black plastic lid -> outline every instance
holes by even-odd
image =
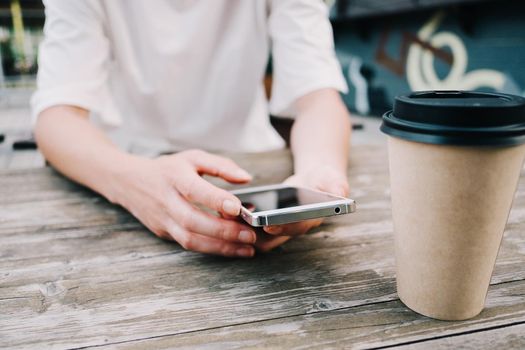
[[[388,135],[412,141],[436,144],[459,145],[513,145],[525,143],[525,98],[508,94],[461,91],[427,91],[413,93],[396,97],[393,110],[384,114],[381,130]]]

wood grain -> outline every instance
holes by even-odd
[[[316,349],[336,348],[365,349],[381,348],[404,344],[420,349],[433,349],[434,344],[456,349],[464,343],[469,344],[471,338],[466,334],[477,334],[478,339],[487,330],[497,329],[511,321],[525,323],[525,302],[515,294],[523,294],[525,290],[522,283],[511,282],[505,285],[497,285],[492,288],[489,296],[491,303],[481,315],[469,321],[457,322],[448,322],[432,320],[409,311],[399,300],[373,303],[357,306],[309,313],[305,315],[281,318],[249,324],[218,328],[206,331],[159,337],[135,342],[118,344],[117,348],[142,349],[153,348],[158,349],[181,348],[197,346],[205,342],[211,348],[239,349],[265,347],[275,348],[298,349],[306,347]],[[506,344],[508,340],[499,338],[496,333],[490,333],[493,343]],[[518,339],[518,328],[510,331]],[[485,348],[479,340],[477,349]]]
[[[384,147],[355,147],[352,153],[350,169],[352,196],[358,203],[358,213],[331,220],[311,234],[299,238],[268,254],[260,254],[252,260],[223,259],[184,251],[176,244],[157,239],[130,215],[92,192],[70,182],[48,168],[30,170],[9,170],[0,173],[0,347],[19,348],[51,348],[101,347],[162,348],[206,346],[211,348],[260,347],[290,348],[325,347],[368,348],[399,345],[422,346],[426,343],[455,348],[470,341],[469,334],[487,333],[487,337],[499,337],[499,333],[490,330],[508,328],[509,334],[516,334],[525,319],[525,225],[525,182],[521,181],[494,273],[486,310],[474,320],[452,323],[432,320],[416,314],[404,307],[396,297],[386,153]],[[292,172],[290,152],[280,151],[256,155],[231,155],[235,160],[255,174],[254,184],[280,182]],[[499,339],[494,344],[515,344]]]

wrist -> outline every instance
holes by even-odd
[[[345,177],[347,176],[346,164],[336,164],[320,160],[320,161],[316,162],[299,164],[294,165],[294,175],[303,175],[307,176],[312,174],[328,172],[333,173],[337,173]]]
[[[128,153],[120,152],[112,158],[109,166],[106,169],[105,179],[102,192],[107,199],[112,203],[124,206],[125,201],[124,197],[137,177],[137,174],[146,167],[150,159],[133,155]]]

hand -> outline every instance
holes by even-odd
[[[159,237],[176,241],[187,250],[233,257],[252,257],[254,253],[255,233],[252,228],[237,221],[217,217],[198,208],[193,204],[198,204],[226,216],[236,216],[240,214],[241,203],[234,195],[213,185],[202,178],[202,174],[219,177],[231,183],[245,183],[251,181],[251,176],[232,161],[226,158],[214,155],[198,150],[189,150],[172,155],[162,156],[155,159],[136,158],[128,168],[122,170],[114,184],[115,192],[114,201],[127,209],[149,229]]]
[[[313,189],[322,191],[345,197],[349,192],[349,187],[346,174],[340,172],[331,167],[325,166],[312,169],[308,172],[294,175],[285,180],[284,183],[289,185]],[[258,233],[257,238],[256,247],[262,251],[268,251],[284,243],[292,237],[302,235],[314,228],[322,224],[322,219],[316,219],[281,225],[269,226],[265,226],[264,230],[268,235]]]

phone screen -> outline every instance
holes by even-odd
[[[265,190],[235,195],[241,200],[243,207],[244,207],[254,213],[262,211],[288,208],[297,206],[327,202],[330,202],[341,199],[326,194],[299,188],[288,187],[271,190]]]

